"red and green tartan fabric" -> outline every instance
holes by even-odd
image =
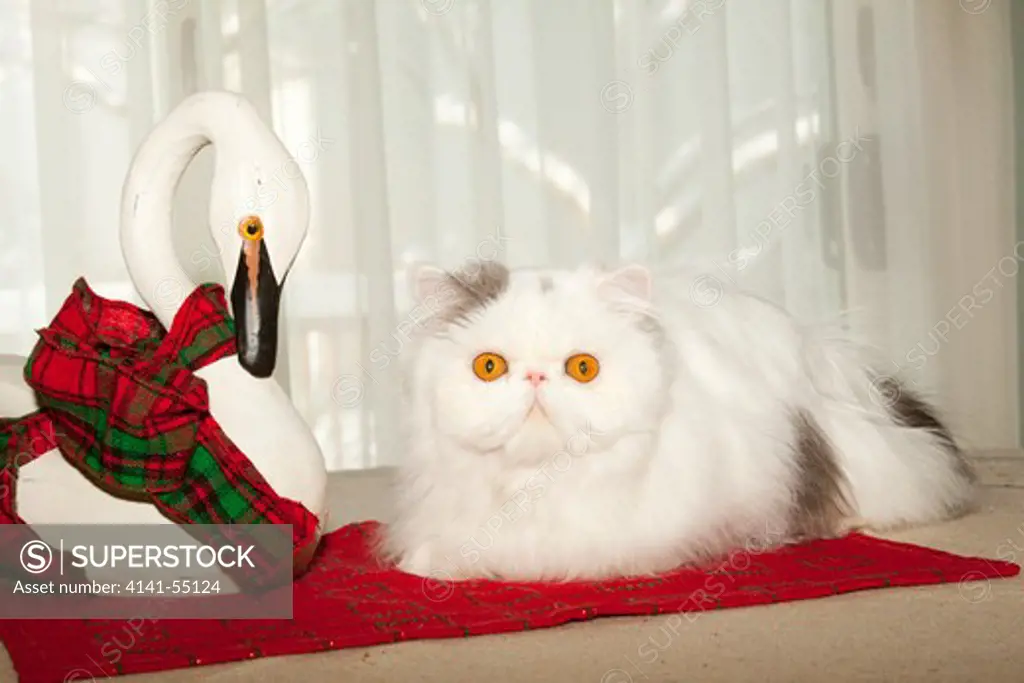
[[[40,338],[25,366],[24,379],[35,391],[40,411],[17,419],[0,418],[0,484],[11,494],[0,497],[0,523],[23,523],[15,511],[17,468],[54,447],[101,488],[119,496],[152,502],[168,519],[181,524],[292,524],[295,557],[309,557],[319,540],[318,519],[301,504],[278,496],[246,457],[224,433],[210,413],[206,383],[194,371],[237,352],[234,327],[221,286],[206,283],[191,293],[178,311],[169,330],[165,330],[153,314],[126,302],[104,299],[93,292],[81,278],[50,325],[39,331]]]

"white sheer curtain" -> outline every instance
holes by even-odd
[[[295,155],[309,180],[315,206],[311,233],[286,288],[283,382],[322,443],[332,468],[363,468],[400,462],[396,359],[409,326],[403,267],[422,258],[453,267],[471,258],[500,259],[514,266],[626,259],[657,263],[711,261],[715,277],[750,287],[812,321],[847,312],[919,386],[935,389],[956,427],[972,446],[1015,446],[1018,408],[1016,271],[1024,250],[1014,251],[1011,89],[1007,0],[23,0],[0,0],[0,144],[6,153],[0,179],[0,352],[25,353],[81,273],[102,293],[135,300],[117,245],[118,192],[132,152],[149,128],[186,94],[202,88],[242,91],[257,104]],[[183,260],[201,280],[219,277],[188,258],[210,240],[204,232],[211,155],[207,149],[188,171],[179,192],[176,237]],[[977,285],[986,277],[994,294],[986,298]]]

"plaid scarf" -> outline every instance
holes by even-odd
[[[234,327],[221,286],[206,283],[190,293],[166,332],[154,315],[131,304],[99,297],[80,278],[50,326],[39,331],[40,338],[25,366],[25,382],[34,389],[40,410],[18,419],[0,418],[0,525],[25,523],[16,515],[15,490],[18,468],[56,446],[81,473],[110,494],[153,503],[169,520],[181,524],[292,524],[295,573],[303,572],[317,547],[320,534],[316,517],[301,504],[278,496],[246,457],[224,433],[210,413],[206,383],[194,374],[200,368],[237,353]]]

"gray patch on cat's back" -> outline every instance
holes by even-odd
[[[448,274],[447,283],[452,289],[453,293],[451,301],[441,313],[441,317],[448,323],[457,323],[466,319],[474,313],[500,297],[507,289],[509,282],[509,271],[503,264],[492,262],[481,262],[478,269],[471,272],[465,269]]]
[[[553,281],[551,277],[547,275],[542,275],[540,278],[540,288],[542,293],[546,293],[550,292],[553,288]]]
[[[930,431],[939,441],[950,458],[956,474],[972,484],[977,482],[976,474],[948,428],[939,417],[936,409],[927,402],[921,395],[909,389],[896,379],[888,377],[874,380],[881,396],[892,397],[888,410],[895,422],[909,428]]]
[[[797,472],[794,505],[790,522],[791,533],[798,538],[826,538],[836,535],[847,513],[848,506],[843,492],[845,480],[833,447],[813,416],[802,409],[793,418],[794,444]]]

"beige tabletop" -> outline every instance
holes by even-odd
[[[822,599],[705,613],[672,629],[669,616],[606,619],[529,632],[462,639],[406,642],[394,645],[259,660],[123,678],[126,683],[321,681],[367,682],[442,681],[593,683],[745,682],[948,681],[1024,682],[1024,580],[1019,577],[983,583],[869,591]],[[960,553],[1024,562],[1024,452],[990,452],[977,459],[984,489],[979,512],[955,522],[893,534],[893,538]],[[384,510],[388,469],[332,475],[332,526],[359,520],[380,518]],[[0,681],[17,681],[6,652],[0,650]]]

